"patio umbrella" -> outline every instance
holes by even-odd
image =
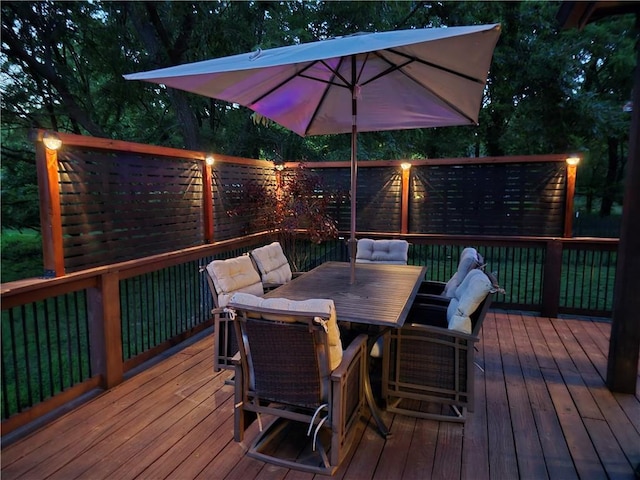
[[[303,136],[326,134],[351,133],[351,217],[349,242],[351,253],[351,284],[355,281],[356,185],[357,171],[357,132],[363,132],[477,124],[485,84],[494,49],[500,33],[500,25],[490,25],[420,29],[356,34],[314,42],[263,50],[133,74],[123,75],[127,80],[143,80],[243,105]]]

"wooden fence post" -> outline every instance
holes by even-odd
[[[58,158],[57,151],[45,147],[41,141],[36,141],[36,165],[39,195],[41,232],[42,237],[44,277],[59,277],[65,274],[60,195],[58,176]]]
[[[542,316],[555,318],[558,317],[562,267],[562,261],[563,245],[561,240],[557,239],[552,239],[547,242],[544,269],[542,291],[542,307],[541,312]]]
[[[203,163],[203,219],[204,239],[204,243],[213,243],[214,239],[213,199],[212,194],[212,167],[206,159]]]
[[[571,161],[567,160],[567,184],[565,206],[564,235],[565,238],[571,238],[573,235],[572,229],[573,223],[573,213],[577,167],[578,157],[570,157]]]
[[[409,230],[408,224],[409,214],[409,192],[410,184],[409,182],[410,178],[411,164],[407,163],[403,163],[401,166],[402,172],[401,199],[401,234],[407,234]]]

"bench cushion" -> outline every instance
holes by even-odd
[[[357,245],[356,262],[361,263],[375,263],[398,264],[407,264],[408,256],[408,242],[404,240],[376,240],[364,238],[357,241]]]

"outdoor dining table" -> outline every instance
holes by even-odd
[[[420,285],[426,274],[426,267],[421,266],[356,263],[356,281],[350,284],[350,264],[346,262],[326,262],[312,270],[301,275],[284,285],[267,293],[264,298],[282,297],[292,300],[305,300],[313,298],[328,298],[334,301],[339,322],[348,322],[376,327],[373,334],[369,335],[368,344],[369,351],[378,338],[388,329],[402,327],[407,317]],[[382,419],[372,391],[367,362],[366,361],[365,394],[369,408],[381,434],[386,437],[389,433],[389,429]]]

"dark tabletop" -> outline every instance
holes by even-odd
[[[326,262],[318,267],[301,275],[290,282],[267,293],[264,298],[284,297],[293,300],[304,300],[314,298],[328,298],[334,301],[339,321],[396,327],[401,327],[405,321],[421,282],[425,278],[426,267],[418,266],[376,264],[372,263],[356,264],[355,283],[350,285],[350,264],[346,262]]]

